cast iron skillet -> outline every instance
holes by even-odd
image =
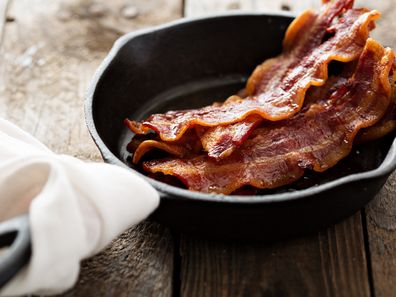
[[[122,124],[124,118],[142,119],[152,113],[175,109],[199,107],[217,100],[223,100],[243,87],[246,80],[256,65],[280,52],[284,33],[293,16],[285,14],[250,14],[225,15],[178,21],[155,28],[125,35],[118,40],[97,71],[90,88],[85,103],[86,120],[90,132],[106,162],[131,168],[125,147],[133,135]],[[321,175],[309,174],[295,184],[273,191],[268,191],[255,196],[234,196],[212,195],[193,192],[171,186],[146,177],[161,195],[161,203],[151,218],[171,227],[175,231],[186,232],[219,239],[274,240],[315,231],[344,219],[364,206],[377,193],[396,166],[396,153],[395,134],[375,142],[355,148],[348,158],[339,163],[336,167]],[[12,245],[6,253],[0,256],[0,288],[28,261],[30,253],[30,239],[27,216],[0,224],[0,247]]]
[[[129,168],[138,172],[138,168],[131,167],[125,147],[133,135],[123,125],[123,118],[143,119],[152,113],[184,108],[192,108],[209,104],[216,100],[223,100],[243,87],[246,79],[255,67],[264,60],[280,53],[282,40],[287,27],[293,19],[291,15],[251,14],[224,15],[194,19],[181,20],[155,28],[125,35],[116,42],[109,54],[100,66],[91,84],[85,103],[86,121],[90,132],[106,162]],[[272,240],[314,231],[344,219],[363,207],[380,189],[396,166],[396,147],[393,134],[376,142],[355,148],[349,157],[324,174],[308,174],[299,182],[275,191],[267,191],[255,196],[231,196],[203,194],[182,189],[145,177],[161,194],[161,203],[152,218],[178,231],[187,232],[215,238]]]

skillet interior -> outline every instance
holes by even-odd
[[[116,43],[112,51],[97,71],[86,101],[87,124],[106,161],[120,165],[128,163],[128,153],[124,150],[133,135],[121,124],[124,118],[142,119],[152,113],[174,109],[191,108],[207,105],[214,101],[224,99],[242,88],[247,77],[260,62],[279,53],[284,33],[293,17],[284,15],[244,14],[212,17],[181,22],[146,31],[125,36]],[[307,231],[311,231],[344,218],[359,209],[374,196],[394,168],[394,152],[390,148],[394,139],[393,135],[379,141],[355,148],[348,158],[323,175],[309,174],[295,184],[272,191],[263,191],[260,196],[237,197],[195,193],[173,187],[150,179],[151,183],[162,193],[161,206],[153,216],[179,230],[233,238],[276,238]],[[354,174],[375,170],[375,174]],[[387,163],[383,161],[388,154]]]

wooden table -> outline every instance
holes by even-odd
[[[343,222],[315,235],[288,241],[270,244],[225,243],[192,238],[185,235],[176,235],[158,224],[146,222],[126,232],[112,243],[105,251],[83,263],[80,277],[76,287],[62,296],[274,296],[396,296],[396,175],[394,175],[371,204]],[[122,0],[104,1],[76,0],[66,1],[44,0],[0,0],[0,115],[16,123],[59,153],[65,153],[89,160],[102,160],[87,131],[83,116],[83,97],[95,69],[118,37],[124,33],[143,27],[161,23],[187,15],[196,16],[232,9],[257,10],[299,10],[311,6],[318,6],[319,0],[280,1],[268,0]],[[383,18],[374,36],[384,43],[396,49],[395,8],[392,0],[371,1],[357,1],[369,6],[376,5],[383,13]]]

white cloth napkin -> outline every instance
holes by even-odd
[[[113,239],[123,231],[144,219],[158,206],[159,200],[157,192],[143,179],[129,170],[103,163],[86,163],[69,156],[55,154],[37,140],[8,121],[0,119],[0,222],[20,214],[29,213],[32,239],[32,256],[29,264],[0,291],[0,296],[13,296],[31,294],[53,294],[62,292],[72,287],[78,278],[80,261],[95,254],[105,247]]]

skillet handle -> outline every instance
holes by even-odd
[[[7,221],[0,224],[0,249],[5,248],[7,249],[3,252],[0,251],[0,289],[19,272],[22,267],[29,261],[31,253],[31,242],[29,224],[29,215],[24,215]]]

